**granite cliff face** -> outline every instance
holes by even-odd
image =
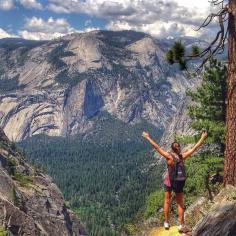
[[[187,79],[178,69],[169,66],[165,59],[166,45],[146,34],[130,31],[113,32],[107,31],[96,31],[88,33],[67,35],[67,36],[51,41],[36,42],[23,40],[0,40],[0,125],[10,140],[19,141],[36,134],[43,133],[53,136],[64,136],[79,133],[89,132],[97,126],[92,119],[101,111],[105,111],[126,123],[135,124],[145,120],[163,130],[168,126],[170,120],[175,114],[180,103],[185,96],[186,89],[194,87],[195,81]]]
[[[80,222],[65,205],[63,197],[61,193],[50,177],[37,169],[26,163],[21,154],[15,150],[14,144],[10,142],[1,129],[0,130],[0,211],[0,231],[7,233],[7,235],[38,235],[50,236],[57,235],[65,236],[74,235],[86,235],[86,233]]]
[[[190,98],[189,97],[185,97],[179,105],[177,109],[177,111],[172,118],[170,122],[161,139],[160,144],[163,148],[167,150],[170,149],[171,143],[175,141],[174,140],[175,136],[187,135],[191,135],[196,134],[196,130],[195,132],[190,126],[191,124],[191,120],[189,116],[188,117],[187,107],[192,103]]]

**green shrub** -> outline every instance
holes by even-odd
[[[5,92],[24,88],[24,85],[19,85],[19,82],[18,77],[20,76],[16,76],[14,77],[9,79],[9,78],[0,79],[0,92]]]
[[[30,183],[31,185],[33,181],[32,177],[19,172],[15,172],[17,173],[14,173],[13,179],[17,181],[22,187],[29,187]]]
[[[7,232],[2,225],[0,228],[0,236],[7,236]]]
[[[76,85],[85,79],[86,79],[93,76],[92,75],[90,71],[86,73],[78,73],[80,72],[69,74],[69,73],[68,69],[65,69],[58,74],[55,79],[58,83],[63,84],[68,84],[72,87]]]
[[[125,228],[125,232],[129,235],[135,235],[137,233],[137,229],[135,225],[133,224],[126,224],[124,228]]]
[[[154,215],[157,211],[158,210],[163,207],[164,196],[164,192],[163,190],[159,190],[159,191],[154,192],[149,195],[146,200],[146,208],[144,214],[144,216],[146,219],[151,216]]]

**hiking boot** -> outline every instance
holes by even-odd
[[[167,231],[170,227],[168,222],[164,222],[164,227]]]
[[[177,226],[179,233],[187,233],[191,232],[191,228],[187,227],[189,226],[184,225],[180,225],[178,226]]]

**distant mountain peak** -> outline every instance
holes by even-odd
[[[19,141],[35,134],[43,133],[53,136],[64,136],[77,133],[86,133],[96,128],[96,123],[91,119],[101,111],[106,111],[123,122],[133,124],[146,121],[164,130],[175,111],[178,104],[184,96],[186,89],[194,85],[194,80],[187,80],[183,73],[168,64],[165,58],[166,41],[160,41],[144,33],[132,31],[95,31],[86,33],[76,33],[49,41],[41,42],[22,40],[20,45],[13,40],[7,41],[0,45],[0,81],[1,85],[0,124],[10,139]]]

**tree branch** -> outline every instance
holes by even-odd
[[[229,10],[228,8],[228,4],[224,5],[226,6],[222,5],[222,9],[221,9],[216,13],[212,13],[209,15],[207,17],[201,25],[196,31],[199,31],[200,29],[205,27],[209,25],[213,20],[213,19],[218,18],[218,21],[220,29],[217,33],[215,37],[209,45],[208,47],[207,47],[196,55],[193,55],[187,56],[187,60],[192,58],[199,57],[203,58],[202,64],[198,67],[197,71],[201,70],[207,61],[213,57],[215,55],[219,53],[223,53],[224,51],[225,42],[228,34],[228,27],[226,31],[225,30],[224,24],[228,19],[228,14]],[[215,5],[223,4],[225,2],[223,1],[216,0],[212,0],[208,2],[210,2]]]

